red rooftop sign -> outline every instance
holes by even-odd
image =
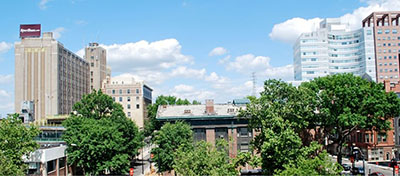
[[[41,25],[39,24],[23,24],[25,25],[20,25],[20,38],[31,37],[40,37],[41,33]]]

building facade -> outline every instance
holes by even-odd
[[[147,106],[152,103],[152,89],[143,82],[141,81],[135,81],[134,78],[111,78],[109,77],[104,80],[103,85],[102,91],[113,98],[114,101],[119,103],[123,106],[126,116],[136,123],[141,130],[144,126],[144,122],[147,117]]]
[[[34,109],[34,119],[37,121],[43,120],[46,116],[50,116],[70,113],[75,102],[80,101],[83,95],[89,93],[89,64],[83,59],[63,46],[64,45],[54,39],[52,32],[44,32],[42,38],[31,38],[25,37],[15,44],[15,111],[21,114],[21,106],[24,101],[32,101]]]
[[[348,24],[341,23],[339,18],[327,18],[320,22],[320,26],[319,29],[310,33],[303,33],[297,40],[294,46],[294,79],[297,81],[305,81],[313,79],[317,77],[322,77],[328,75],[342,73],[352,73],[361,76],[368,75],[372,80],[376,80],[375,65],[375,57],[373,51],[373,35],[368,28],[364,28],[357,30],[351,30]]]
[[[246,104],[250,101],[241,101],[237,100],[230,104],[214,104],[213,100],[206,100],[206,104],[196,105],[160,105],[158,108],[156,119],[162,123],[169,122],[173,123],[178,120],[182,120],[190,124],[192,128],[195,141],[203,140],[215,144],[216,139],[225,139],[229,144],[229,157],[236,157],[239,151],[246,152],[251,151],[249,147],[251,141],[255,135],[255,132],[248,127],[248,119],[243,118],[239,119],[238,116],[240,110],[246,108]]]
[[[371,14],[362,21],[362,25],[364,29],[367,29],[374,34],[374,43],[376,63],[376,68],[377,72],[376,76],[378,82],[382,82],[385,80],[389,80],[393,83],[397,83],[400,79],[399,76],[399,64],[400,42],[400,24],[399,26],[400,11],[395,12],[375,12]]]
[[[101,89],[101,85],[109,72],[111,72],[111,70],[107,70],[107,60],[106,56],[107,56],[106,50],[100,46],[99,45],[98,43],[90,43],[88,44],[90,45],[85,48],[85,57],[84,55],[85,60],[89,63],[90,67],[90,91],[94,90],[93,89],[97,90]]]

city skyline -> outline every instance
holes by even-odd
[[[83,48],[91,42],[97,42],[108,51],[108,64],[112,70],[112,76],[132,76],[149,84],[154,90],[154,98],[161,94],[202,101],[208,98],[214,98],[216,102],[224,102],[252,94],[251,72],[256,72],[257,80],[257,90],[261,90],[262,82],[270,78],[278,78],[288,81],[293,81],[293,44],[301,32],[312,32],[323,18],[341,18],[353,28],[361,28],[361,20],[374,11],[383,11],[400,9],[400,2],[394,0],[376,1],[348,1],[340,0],[327,2],[309,1],[299,5],[293,1],[274,2],[275,4],[257,1],[251,3],[224,1],[216,3],[184,1],[161,2],[128,2],[117,4],[105,1],[95,4],[91,1],[55,1],[43,0],[26,2],[10,2],[0,8],[4,20],[3,25],[8,27],[0,29],[0,113],[3,118],[6,113],[14,113],[14,43],[20,40],[18,36],[19,24],[38,23],[42,25],[42,32],[52,31],[57,39],[67,48],[81,56],[84,52]],[[110,11],[99,10],[109,6]]]

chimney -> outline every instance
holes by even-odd
[[[214,114],[215,113],[214,110],[214,103],[213,99],[207,99],[206,101],[205,99],[206,105],[206,113],[209,114]]]
[[[384,84],[385,90],[386,92],[390,92],[391,90],[390,81],[388,80],[384,80]]]

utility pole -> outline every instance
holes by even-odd
[[[256,94],[256,79],[255,72],[252,72],[252,84],[253,82],[252,96],[254,96],[255,98]]]

